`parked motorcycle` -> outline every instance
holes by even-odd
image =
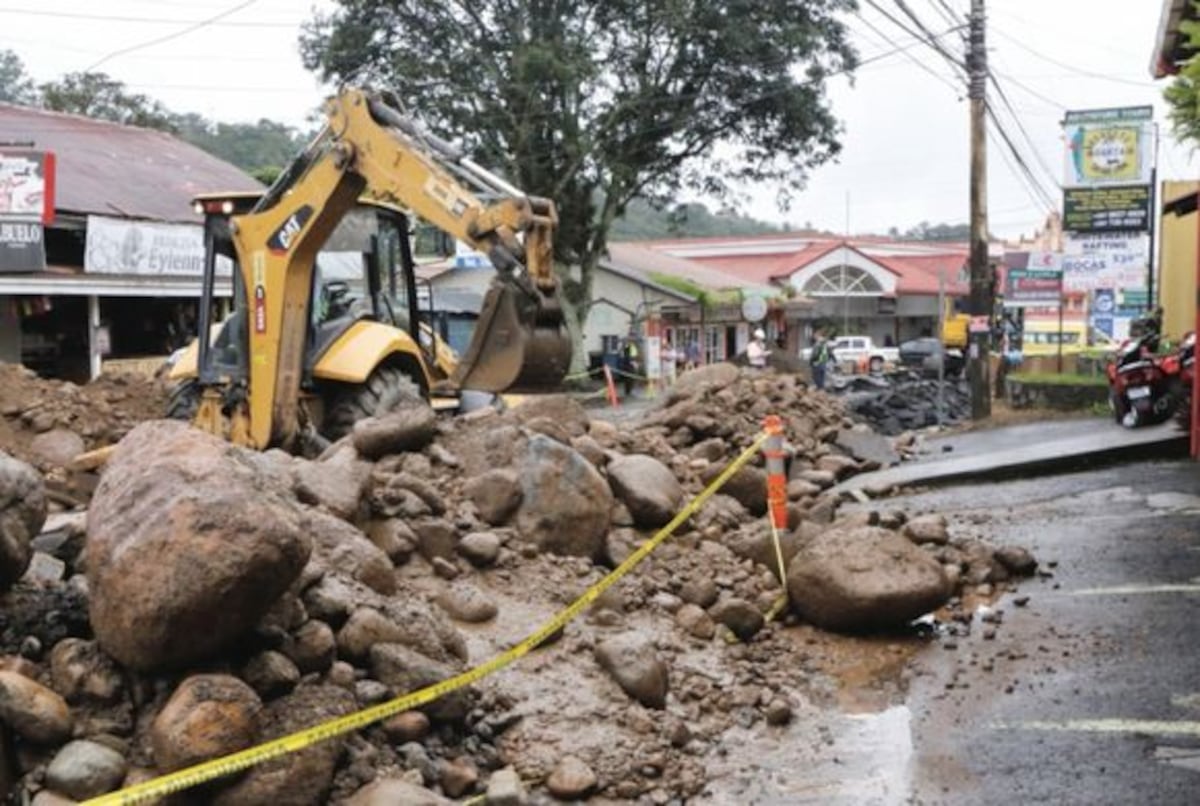
[[[1176,423],[1185,431],[1191,429],[1192,409],[1192,394],[1195,371],[1195,346],[1196,336],[1195,332],[1189,332],[1184,338],[1176,354],[1179,365],[1179,384],[1175,416]]]
[[[1156,354],[1159,338],[1157,332],[1149,332],[1124,342],[1106,368],[1110,391],[1109,398],[1115,421],[1126,427],[1130,427],[1163,422],[1175,411],[1180,389],[1181,362],[1178,353],[1162,357]]]

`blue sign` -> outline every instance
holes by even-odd
[[[1092,301],[1091,323],[1093,328],[1112,339],[1114,332],[1114,315],[1117,314],[1116,293],[1114,289],[1094,289]]]

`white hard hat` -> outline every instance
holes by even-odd
[[[759,339],[765,339],[765,332],[761,328],[754,330],[754,338]]]

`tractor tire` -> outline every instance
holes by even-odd
[[[190,422],[195,419],[199,407],[201,396],[201,390],[197,379],[191,378],[179,382],[170,392],[166,409],[166,418],[171,419],[181,420]]]
[[[363,384],[340,384],[338,389],[332,396],[332,401],[326,412],[321,434],[331,441],[335,441],[350,433],[356,422],[369,417],[380,416],[408,406],[429,406],[417,383],[399,368],[385,365],[376,368]]]

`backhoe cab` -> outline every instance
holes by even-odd
[[[181,383],[172,401],[172,415],[191,418],[199,426],[251,447],[301,449],[302,437],[338,438],[357,420],[427,399],[433,391],[533,391],[556,387],[569,367],[570,353],[551,258],[556,213],[551,201],[528,197],[408,120],[382,97],[348,89],[326,102],[327,127],[263,195],[203,196],[196,201],[205,214],[206,261],[199,321],[200,334],[212,333],[216,283],[228,272],[232,286],[232,312],[212,339],[199,339],[170,374]],[[410,213],[490,256],[496,269],[469,347],[460,359],[439,340],[418,309],[408,224]],[[357,240],[361,254],[347,262],[341,242]]]

